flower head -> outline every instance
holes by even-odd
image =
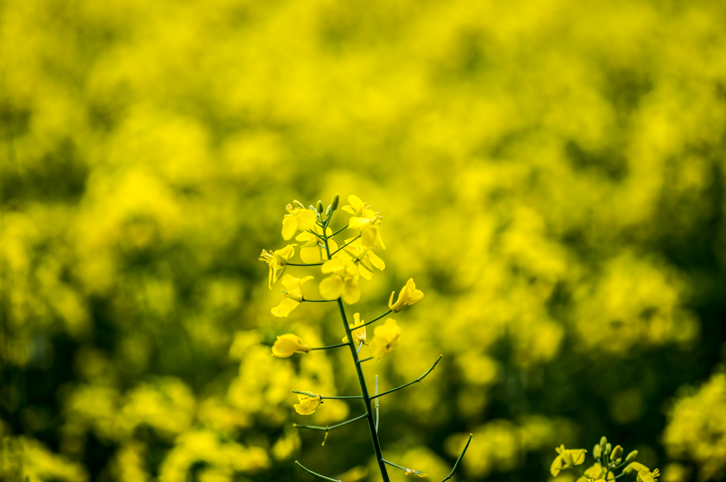
[[[659,469],[655,469],[651,472],[649,468],[638,462],[633,462],[626,466],[623,472],[627,474],[635,470],[638,474],[636,480],[638,482],[657,482],[656,476],[657,477],[661,476],[660,475]]]
[[[322,297],[328,300],[333,300],[341,297],[347,304],[355,304],[360,298],[360,288],[358,284],[359,271],[356,265],[348,259],[335,258],[326,262],[322,267],[322,272],[330,275],[320,283],[319,288]]]
[[[323,246],[321,246],[321,242],[319,238],[310,232],[301,232],[295,239],[303,244],[301,245],[300,254],[301,259],[306,263],[318,263],[322,260],[327,260],[327,253]],[[337,243],[333,240],[329,238],[328,245],[332,253],[338,249]],[[323,232],[321,227],[315,224],[312,231],[322,236]],[[326,228],[326,236],[331,236],[333,231],[329,228]]]
[[[283,248],[270,252],[263,249],[259,259],[267,263],[269,267],[269,281],[268,285],[271,290],[272,284],[276,282],[284,272],[288,261],[294,256],[294,247],[298,244],[290,244]]]
[[[271,313],[275,316],[280,317],[287,317],[291,311],[295,309],[300,303],[304,301],[303,284],[307,281],[314,278],[311,276],[305,277],[301,279],[288,274],[283,277],[282,283],[285,288],[285,291],[283,291],[284,297],[278,306],[271,309]]]
[[[308,353],[311,349],[310,345],[297,335],[291,334],[284,334],[283,336],[278,336],[272,348],[272,355],[281,358],[291,357],[294,353]]]
[[[289,240],[298,232],[312,229],[316,224],[317,215],[316,211],[299,207],[296,207],[289,203],[286,207],[287,214],[284,217],[282,223],[282,236],[284,240]]]
[[[360,314],[355,312],[354,317],[354,324],[349,324],[349,328],[351,329],[354,342],[355,346],[360,346],[361,343],[366,345],[366,331],[365,327],[359,328],[365,324],[363,320],[360,319]],[[344,343],[348,343],[348,338],[346,335],[342,340]]]
[[[385,262],[373,252],[370,248],[363,245],[360,239],[353,240],[348,239],[345,244],[349,243],[343,251],[355,261],[357,261],[361,277],[368,280],[372,278],[374,267],[380,270],[385,270]]]
[[[348,199],[350,204],[343,207],[343,210],[353,215],[348,224],[349,228],[360,231],[362,245],[366,247],[373,248],[378,247],[385,248],[380,232],[379,226],[383,217],[369,208],[371,207],[365,203],[356,196],[351,194]]]
[[[397,346],[401,331],[395,320],[389,318],[383,326],[377,327],[374,331],[375,337],[369,346],[372,354],[378,362],[385,355],[393,350]]]
[[[572,468],[583,463],[585,459],[585,453],[588,451],[584,449],[565,449],[565,445],[555,448],[555,449],[559,455],[555,459],[551,465],[550,471],[553,477],[557,476],[561,470],[568,468]]]
[[[393,302],[395,291],[391,294],[389,301],[389,308],[396,313],[402,311],[405,307],[413,304],[421,300],[424,296],[423,292],[417,289],[412,278],[410,278],[407,283],[402,289],[395,304]]]
[[[310,415],[314,413],[317,408],[322,402],[320,395],[314,396],[310,396],[301,394],[297,394],[298,399],[300,403],[294,404],[294,408],[298,414],[303,415]]]

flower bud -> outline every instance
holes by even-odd
[[[324,207],[323,204],[321,200],[320,200],[317,202],[316,209],[321,215],[324,211]]]
[[[296,200],[293,200],[294,204],[301,209],[305,209],[305,207],[300,201]]]
[[[610,443],[607,443],[605,447],[605,454],[608,455],[611,453],[612,449],[612,447]]]
[[[333,211],[337,209],[339,204],[339,195],[340,194],[336,193],[333,198],[331,202],[331,206]]]
[[[622,448],[620,445],[616,445],[618,446],[615,446],[610,457],[611,460],[615,460],[621,457],[623,452]]]
[[[332,205],[329,205],[326,211],[326,217],[330,217],[330,216],[332,213],[333,212]]]
[[[638,452],[636,449],[628,454],[625,460],[626,463],[631,462],[637,457],[638,453]]]
[[[607,443],[607,440],[605,436],[602,436],[600,440],[600,446],[604,449]]]
[[[598,444],[597,443],[594,447],[593,452],[593,457],[597,459],[598,459],[601,457],[601,453],[602,451],[601,446]]]
[[[614,462],[614,466],[616,466],[620,465],[622,461],[622,457],[620,458],[619,458]]]

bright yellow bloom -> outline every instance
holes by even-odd
[[[326,262],[322,267],[322,273],[331,274],[320,283],[319,288],[322,298],[329,300],[333,300],[341,297],[347,304],[355,304],[360,298],[360,288],[358,284],[359,270],[355,263],[347,259],[335,258]]]
[[[304,244],[301,245],[300,254],[301,259],[306,263],[318,263],[322,260],[328,260],[327,253],[323,245],[321,246],[322,242],[318,237],[311,233],[307,232],[303,232],[294,239]],[[335,252],[338,248],[337,244],[333,239],[328,240],[328,245],[331,252]],[[316,224],[315,224],[312,230],[317,234],[322,235],[322,228]],[[331,236],[333,231],[329,228],[327,228],[326,233],[327,236]]]
[[[286,206],[287,213],[284,217],[282,223],[282,238],[289,241],[297,232],[311,230],[316,224],[317,215],[316,212],[309,209],[294,207],[291,203]]]
[[[583,463],[585,459],[585,453],[588,451],[584,449],[565,449],[564,444],[555,449],[559,455],[555,459],[552,464],[550,470],[553,477],[555,477],[559,474],[561,470],[568,468],[572,468]]]
[[[411,305],[421,300],[424,296],[423,292],[417,289],[412,277],[402,289],[395,304],[393,302],[395,291],[391,294],[389,301],[389,308],[395,312],[400,312],[407,306]]]
[[[281,336],[278,336],[272,348],[272,355],[278,357],[283,358],[290,357],[296,353],[308,353],[311,349],[310,345],[297,335],[291,334],[285,334]]]
[[[590,482],[594,481],[597,482],[601,481],[605,482],[603,469],[599,463],[595,463],[589,468],[584,471],[585,477],[579,477],[575,482]],[[615,475],[611,470],[608,474],[607,480],[614,480]]]
[[[271,313],[275,316],[280,317],[287,317],[291,311],[295,309],[304,300],[303,287],[303,283],[314,278],[311,276],[305,277],[301,279],[288,274],[283,277],[282,283],[285,288],[285,291],[283,291],[284,297],[279,305],[271,309]]]
[[[375,337],[369,346],[371,353],[376,359],[377,362],[385,355],[393,350],[397,346],[401,331],[395,320],[389,318],[386,321],[385,325],[377,327],[374,331]]]
[[[379,225],[382,219],[382,217],[356,196],[351,194],[348,199],[351,204],[341,208],[354,216],[349,221],[348,227],[359,231],[361,235],[361,241],[363,246],[371,248],[380,247],[386,249],[380,234]]]
[[[355,312],[354,317],[354,324],[349,324],[349,328],[352,330],[352,334],[355,346],[359,347],[361,343],[366,344],[366,329],[362,328],[357,330],[354,329],[363,325],[364,325],[364,321],[360,319],[360,314]],[[346,335],[342,340],[344,343],[348,343],[348,338]]]
[[[385,270],[385,262],[379,257],[368,247],[363,246],[360,238],[353,241],[349,239],[346,243],[351,242],[343,251],[354,260],[357,260],[361,277],[368,280],[372,278],[374,267],[380,270]]]
[[[297,394],[300,404],[294,404],[294,408],[298,414],[303,415],[309,415],[313,414],[322,401],[319,395],[314,397],[309,396],[300,394]]]
[[[272,284],[276,282],[284,272],[288,261],[294,256],[294,247],[298,244],[290,244],[285,247],[275,251],[269,252],[263,249],[259,259],[267,263],[269,267],[269,281],[268,285],[271,290]]]
[[[656,477],[660,476],[659,469],[655,469],[651,472],[649,468],[638,462],[633,462],[626,466],[623,472],[627,474],[634,470],[638,472],[636,480],[638,482],[657,482]]]

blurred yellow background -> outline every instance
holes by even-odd
[[[354,424],[331,433],[324,448],[320,433],[296,433],[293,388],[333,394],[355,394],[357,385],[347,352],[315,352],[287,361],[269,356],[275,336],[292,331],[315,345],[338,343],[343,332],[334,305],[307,303],[282,320],[269,313],[280,298],[279,285],[270,290],[259,250],[281,248],[280,225],[286,204],[297,198],[306,205],[355,193],[383,214],[386,270],[361,284],[364,297],[350,310],[369,320],[385,311],[389,294],[412,276],[427,298],[396,317],[403,334],[396,350],[366,372],[389,388],[418,377],[441,352],[445,358],[424,382],[382,399],[381,439],[388,458],[443,479],[471,431],[474,439],[455,481],[549,480],[548,468],[560,443],[591,449],[601,435],[640,453],[639,461],[662,470],[664,482],[723,480],[726,467],[725,315],[726,5],[721,1],[393,1],[274,1],[5,0],[0,8],[0,479],[39,481],[312,481],[292,463],[297,458],[314,470],[349,481],[378,481],[365,427]],[[358,413],[359,405],[330,400],[304,423],[329,424]]]

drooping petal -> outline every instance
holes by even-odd
[[[380,270],[384,270],[385,268],[385,262],[372,251],[368,251],[368,257],[370,260],[371,264],[375,267]]]
[[[361,295],[360,288],[357,281],[354,279],[349,279],[344,282],[343,289],[342,297],[344,302],[348,304],[353,304],[359,301]]]
[[[277,357],[283,358],[284,357],[290,357],[295,353],[305,353],[309,352],[311,348],[310,345],[297,335],[291,334],[286,334],[284,335],[278,336],[272,348],[272,354]]]
[[[330,300],[334,300],[342,296],[343,290],[343,282],[341,278],[337,276],[330,276],[322,280],[319,286],[319,290],[321,295],[324,299]]]
[[[298,224],[297,219],[291,216],[287,215],[283,218],[282,225],[282,231],[281,233],[284,240],[290,240],[294,236],[297,231]]]
[[[294,404],[294,408],[298,414],[303,415],[310,415],[314,413],[317,408],[322,402],[320,396],[315,397],[311,397],[304,395],[298,394],[298,398],[300,403]]]
[[[277,317],[287,317],[291,311],[295,309],[300,303],[288,297],[285,297],[278,306],[272,308],[271,311],[272,314]]]

